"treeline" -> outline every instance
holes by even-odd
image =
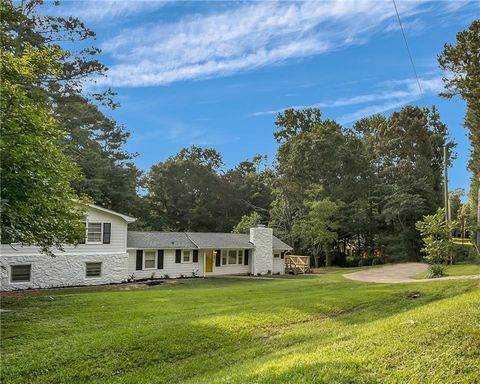
[[[323,119],[319,109],[287,110],[277,116],[275,137],[279,146],[274,168],[262,166],[262,156],[242,162],[234,168],[224,171],[220,154],[213,149],[189,148],[154,166],[146,176],[147,184],[146,195],[141,198],[145,208],[140,225],[150,229],[185,231],[232,231],[239,222],[250,224],[261,222],[273,227],[277,235],[291,244],[297,252],[314,255],[317,265],[334,262],[341,263],[344,255],[387,257],[391,260],[419,260],[421,240],[414,224],[426,214],[433,213],[442,203],[442,181],[443,147],[447,146],[451,155],[454,145],[448,138],[447,127],[442,123],[435,107],[430,109],[408,106],[388,117],[377,115],[356,122],[352,128],[345,128],[333,120]],[[237,230],[247,229],[248,225],[241,225]]]
[[[358,121],[348,128],[322,116],[319,109],[287,110],[277,116],[274,135],[279,147],[273,166],[269,166],[265,156],[258,155],[231,168],[226,167],[219,152],[212,148],[189,147],[143,172],[134,165],[135,155],[124,149],[130,133],[108,116],[108,110],[118,108],[113,91],[89,94],[87,84],[99,76],[108,75],[107,68],[96,59],[101,50],[87,45],[96,35],[78,19],[46,16],[36,12],[41,0],[17,3],[1,1],[1,147],[2,242],[39,245],[46,251],[65,242],[74,243],[83,237],[81,201],[90,202],[137,217],[136,228],[169,231],[229,231],[246,232],[251,225],[262,223],[272,226],[277,235],[292,245],[296,252],[314,256],[315,264],[345,264],[346,255],[357,258],[374,258],[378,261],[419,260],[421,241],[414,224],[425,215],[433,213],[443,204],[442,164],[444,147],[448,147],[449,163],[452,159],[454,145],[435,107],[427,108],[408,106],[388,116],[376,115]],[[475,233],[477,175],[473,179],[468,208],[459,201],[455,212],[465,217],[463,233]],[[81,46],[81,50],[69,50],[65,47]]]

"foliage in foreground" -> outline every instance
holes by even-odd
[[[478,322],[480,315],[480,298],[477,281],[436,282],[419,284],[397,285],[370,284],[348,281],[332,273],[319,276],[265,280],[225,279],[194,279],[142,290],[120,291],[115,287],[100,289],[70,289],[3,298],[2,307],[12,311],[2,313],[2,382],[9,383],[168,383],[394,383],[473,383],[479,381],[480,337]],[[421,292],[418,299],[408,298],[410,292]]]
[[[432,277],[438,277],[443,276],[446,263],[453,263],[454,257],[454,250],[453,231],[457,225],[457,221],[445,221],[445,210],[440,207],[434,215],[427,215],[420,221],[416,222],[416,228],[421,234],[424,245],[422,251],[425,255],[425,259],[430,265],[429,270]]]
[[[449,43],[445,44],[443,52],[438,57],[440,68],[446,72],[443,80],[445,87],[445,91],[442,95],[449,98],[459,95],[466,103],[467,110],[464,119],[464,124],[469,132],[469,137],[472,149],[471,157],[469,163],[469,167],[473,174],[471,187],[472,199],[476,204],[471,211],[474,223],[472,226],[472,238],[476,240],[477,248],[480,248],[480,20],[478,19],[472,22],[468,29],[457,33],[455,45]]]
[[[20,55],[15,39],[2,29],[0,70],[2,77],[0,92],[1,195],[1,223],[2,243],[16,243],[39,246],[43,252],[50,253],[52,247],[62,248],[63,243],[75,243],[84,237],[84,228],[80,222],[84,216],[84,211],[78,204],[79,199],[71,185],[79,176],[79,170],[71,159],[64,154],[62,145],[58,144],[66,134],[58,125],[53,116],[52,104],[46,95],[31,86],[40,82],[46,77],[58,75],[60,69],[58,62],[63,56],[63,52],[53,47],[34,47],[28,44],[24,45]],[[1,9],[2,23],[20,23],[24,17],[2,2]]]

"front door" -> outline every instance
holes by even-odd
[[[207,250],[205,254],[205,271],[206,273],[211,272],[213,272],[213,251],[211,250]]]

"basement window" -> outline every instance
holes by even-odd
[[[30,282],[31,278],[31,264],[26,264],[28,265],[12,265],[11,268],[11,282]]]
[[[86,265],[86,276],[87,278],[92,277],[100,277],[101,275],[102,263],[100,262],[87,262]]]

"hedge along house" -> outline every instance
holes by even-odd
[[[135,222],[134,218],[90,204],[87,208],[85,242],[76,246],[65,245],[64,250],[54,251],[55,257],[48,256],[40,253],[38,248],[26,246],[2,244],[0,258],[1,291],[40,288],[109,284],[149,278],[204,276],[235,274],[255,274],[284,273],[284,254],[291,248],[274,236],[272,229],[259,226],[250,230],[250,234],[212,233],[139,232],[127,230],[128,224]]]

